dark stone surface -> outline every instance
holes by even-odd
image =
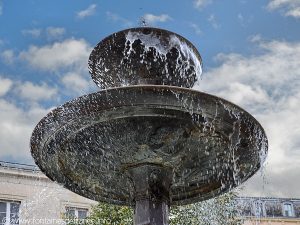
[[[132,179],[135,189],[134,194],[135,198],[134,223],[136,225],[168,225],[168,217],[170,193],[169,194],[172,176],[172,171],[165,167],[157,165],[151,164],[147,164],[134,167],[128,168],[128,171]]]
[[[135,86],[110,89],[83,96],[69,102],[51,112],[39,122],[34,131],[31,140],[31,151],[36,163],[49,178],[58,182],[76,193],[94,200],[126,205],[134,205],[137,199],[136,192],[136,185],[130,171],[132,167],[140,167],[141,171],[144,165],[153,165],[162,169],[170,181],[168,202],[172,205],[184,204],[201,201],[218,195],[238,185],[246,180],[260,168],[262,161],[260,156],[265,156],[267,149],[267,140],[263,129],[257,121],[249,114],[237,106],[227,101],[211,95],[188,89],[168,86]]]
[[[121,31],[113,34],[104,39],[95,47],[90,56],[89,61],[89,67],[92,78],[97,85],[103,89],[107,88],[143,84],[166,85],[191,88],[200,77],[201,73],[202,59],[196,48],[187,40],[181,36],[170,31],[154,28],[141,27]]]
[[[136,202],[134,218],[134,224],[137,225],[168,225],[168,214],[169,208],[166,202],[158,202],[154,201],[154,202],[147,199],[143,199],[145,200],[139,200]]]

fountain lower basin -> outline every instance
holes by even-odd
[[[80,97],[65,104],[55,109],[42,119],[36,127],[31,138],[31,151],[36,163],[49,178],[62,184],[67,188],[76,193],[94,200],[123,205],[129,205],[133,206],[138,199],[138,171],[144,172],[143,168],[148,168],[150,173],[144,173],[148,184],[156,172],[163,175],[158,181],[162,186],[163,193],[161,197],[169,205],[181,205],[205,200],[225,192],[235,187],[249,178],[260,168],[267,150],[267,139],[264,131],[260,124],[248,113],[239,107],[223,99],[204,93],[189,89],[170,86],[148,85],[143,85],[108,89]],[[145,191],[151,194],[150,189],[144,184]]]

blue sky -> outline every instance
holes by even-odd
[[[262,189],[263,178],[259,175],[250,180],[245,186],[245,193],[257,195],[300,197],[299,185],[300,157],[300,125],[299,121],[300,105],[300,0],[238,0],[230,1],[210,0],[190,0],[182,1],[176,0],[154,1],[138,0],[118,1],[114,0],[108,1],[74,1],[0,0],[0,160],[27,163],[33,163],[29,148],[29,138],[34,127],[42,117],[53,108],[75,97],[99,90],[91,80],[87,68],[87,59],[92,49],[101,39],[114,32],[127,28],[139,26],[143,17],[148,25],[170,30],[187,38],[196,46],[203,58],[204,68],[203,77],[197,89],[225,98],[241,106],[254,115],[266,129],[270,144],[269,155],[266,163],[265,176],[267,181]]]

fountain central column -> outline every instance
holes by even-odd
[[[134,222],[135,225],[168,225],[168,221],[169,201],[170,197],[169,195],[171,183],[171,171],[163,167],[156,165],[148,164],[144,164],[146,165],[141,165],[128,169],[128,171],[132,177],[135,189],[135,199]]]

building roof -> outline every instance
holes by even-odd
[[[19,170],[32,171],[40,171],[40,169],[35,165],[33,165],[18,163],[4,161],[0,161],[0,167],[5,168],[15,169]]]

